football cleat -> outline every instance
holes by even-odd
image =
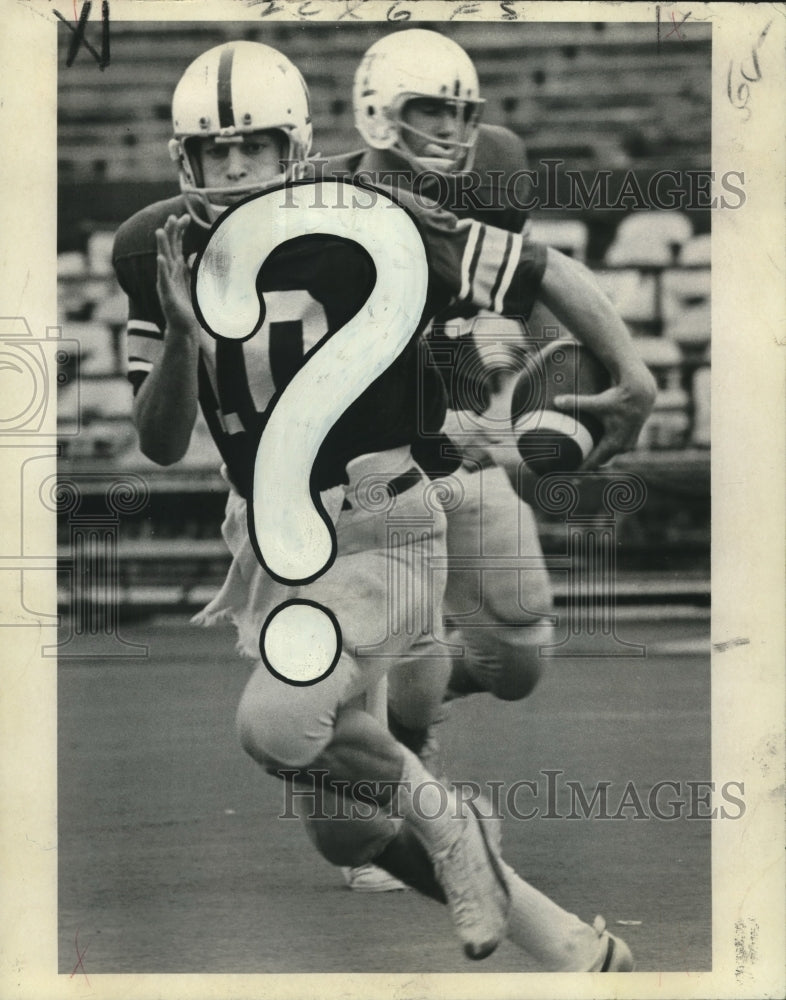
[[[383,869],[370,863],[354,867],[342,867],[341,870],[347,887],[354,892],[369,893],[379,893],[406,890],[408,886]]]
[[[606,929],[606,924],[603,916],[596,916],[592,925],[599,937],[602,946],[600,955],[594,964],[586,971],[599,972],[632,972],[634,968],[634,960],[630,948],[623,940],[609,933]]]
[[[504,938],[506,933],[509,907],[509,892],[494,849],[489,840],[485,825],[470,808],[466,815],[463,830],[449,848],[432,857],[436,876],[444,891],[454,925],[467,957],[473,960],[481,960],[490,955]]]

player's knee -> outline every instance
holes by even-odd
[[[415,746],[424,742],[428,735],[429,728],[434,721],[440,718],[442,701],[440,700],[436,705],[428,703],[418,705],[411,700],[403,705],[399,703],[393,704],[389,702],[388,711],[388,726],[394,738],[416,753]]]
[[[258,712],[246,700],[241,700],[236,717],[236,728],[241,746],[257,763],[272,773],[282,767],[307,767],[315,761],[329,741],[330,734],[326,733],[323,740],[307,736],[303,727],[294,727],[281,718],[276,719],[271,714]]]
[[[242,710],[242,703],[236,715],[236,729],[241,746],[246,753],[258,764],[271,772],[286,762],[278,760],[270,753],[266,747],[257,723],[249,717],[247,713]]]
[[[534,626],[517,631],[518,642],[505,641],[500,654],[500,668],[495,672],[490,692],[500,700],[511,701],[521,700],[529,696],[537,686],[544,672],[545,660],[542,650],[552,642],[553,626],[547,622],[541,622]]]
[[[542,675],[542,666],[540,662],[530,655],[528,650],[525,654],[519,656],[515,664],[506,665],[505,669],[500,671],[490,692],[498,699],[505,701],[515,701],[522,700],[530,695],[536,687]]]

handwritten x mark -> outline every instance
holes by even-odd
[[[70,978],[72,978],[76,975],[77,971],[81,969],[82,973],[86,979],[88,987],[90,986],[89,980],[83,963],[83,959],[89,946],[89,942],[80,953],[78,939],[79,930],[77,929],[75,937],[75,946],[78,960],[71,974]]]
[[[73,27],[59,11],[53,10],[54,15],[71,31],[73,36],[70,43],[66,59],[66,66],[71,67],[81,46],[85,47],[99,65],[99,69],[103,71],[109,64],[110,58],[109,27],[109,5],[108,0],[102,0],[102,30],[101,53],[98,53],[84,35],[92,5],[91,0],[85,0],[82,9],[77,26]]]
[[[685,14],[679,24],[675,21],[675,15],[673,11],[671,12],[671,17],[674,27],[665,37],[666,39],[676,33],[678,39],[682,41],[684,37],[680,32],[680,27],[685,24],[692,12]]]

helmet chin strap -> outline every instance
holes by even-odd
[[[397,148],[406,158],[421,170],[428,170],[448,174],[467,169],[469,160],[474,148],[474,141],[468,142],[457,140],[442,142],[435,137],[399,120],[398,131]],[[416,155],[405,140],[408,133],[426,141],[429,145],[425,154]],[[438,156],[439,149],[452,150],[454,155]]]
[[[417,158],[418,165],[426,171],[432,171],[442,173],[454,173],[460,170],[459,162],[455,159],[450,159],[437,157],[421,156]]]
[[[463,169],[462,164],[464,157],[453,158],[417,155],[409,148],[403,140],[399,139],[393,148],[419,173],[430,171],[445,174],[450,174],[458,172]]]
[[[169,146],[171,158],[180,164],[179,177],[181,192],[185,198],[187,210],[192,219],[203,228],[209,229],[224,212],[239,200],[248,196],[259,193],[303,176],[306,161],[295,158],[296,148],[288,131],[281,128],[287,147],[288,157],[281,162],[286,165],[284,170],[269,180],[239,186],[203,187],[199,186],[197,180],[201,175],[183,141],[172,139]],[[230,198],[229,204],[221,204],[210,199],[217,198]]]
[[[208,229],[236,202],[251,195],[260,193],[284,183],[289,179],[296,179],[300,172],[297,166],[284,171],[267,181],[233,187],[198,188],[190,184],[185,176],[181,174],[181,191],[185,198],[187,210],[192,219],[202,227]],[[216,197],[231,197],[229,204],[220,204],[210,200]]]

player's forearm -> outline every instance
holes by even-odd
[[[585,266],[549,247],[539,298],[581,343],[586,345],[605,365],[616,383],[631,386],[650,406],[655,395],[655,382],[639,355],[632,338],[623,321]]]
[[[198,400],[197,370],[198,348],[196,341],[187,337],[175,337],[167,334],[162,358],[142,384],[136,397],[134,407],[134,419],[142,452],[155,463],[166,466],[178,461],[186,454],[197,414]]]

